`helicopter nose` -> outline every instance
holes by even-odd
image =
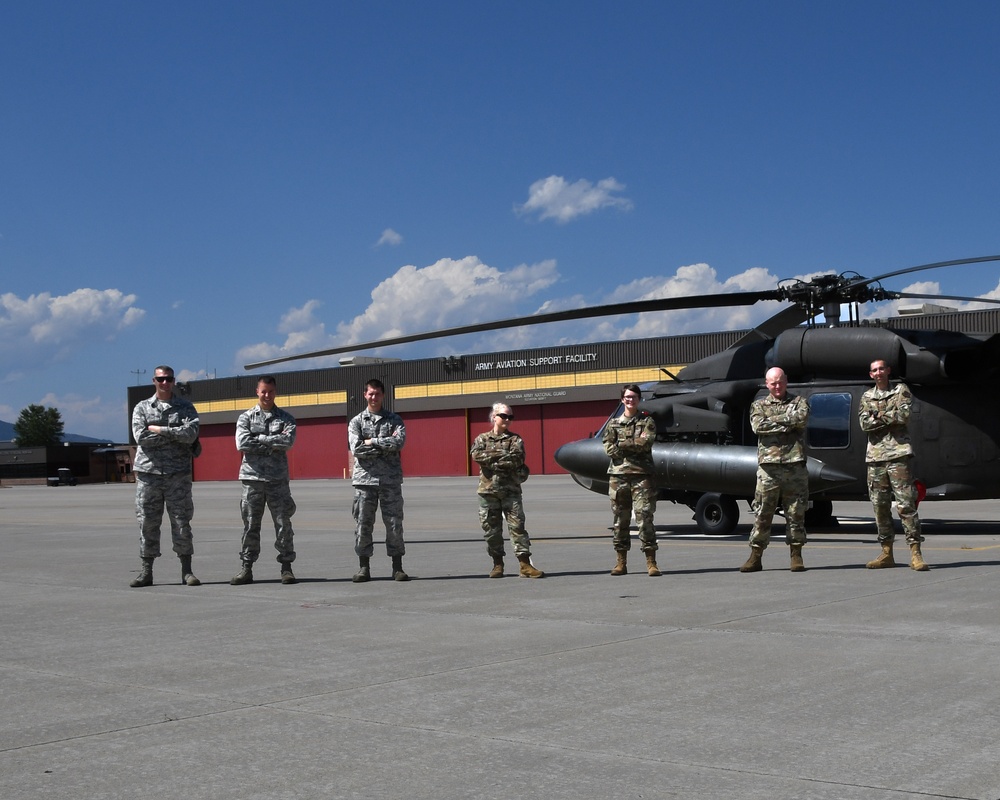
[[[596,438],[592,438],[567,443],[558,448],[554,454],[554,459],[562,468],[575,475],[599,480],[607,478],[607,473],[610,461],[600,440]]]

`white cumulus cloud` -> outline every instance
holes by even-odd
[[[584,179],[571,183],[561,176],[553,175],[530,184],[528,201],[515,207],[516,212],[523,215],[537,215],[540,220],[553,219],[560,223],[564,223],[607,207],[628,211],[633,207],[632,202],[619,194],[626,187],[612,177],[598,181],[596,185]]]
[[[244,364],[337,346],[411,334],[518,315],[525,300],[554,284],[560,278],[554,261],[520,265],[507,270],[491,267],[473,255],[459,259],[446,258],[424,267],[406,265],[377,285],[371,292],[371,301],[364,311],[352,319],[339,323],[331,334],[318,316],[320,302],[310,299],[303,306],[289,310],[281,319],[278,331],[286,336],[282,343],[258,343],[241,349],[237,354],[238,363]]]
[[[644,313],[631,317],[611,318],[595,323],[589,335],[600,341],[651,337],[717,330],[734,330],[755,326],[784,307],[776,301],[763,301],[751,305],[713,308],[710,301],[713,296],[738,292],[766,291],[776,288],[779,279],[764,268],[754,267],[720,281],[714,268],[704,263],[681,266],[672,274],[639,278],[616,288],[604,302],[617,303],[664,298],[688,297],[705,302],[703,307],[680,310]]]
[[[101,290],[82,288],[65,295],[54,296],[49,293],[40,293],[23,298],[11,293],[0,295],[0,352],[8,371],[15,372],[64,360],[94,342],[113,340],[123,331],[136,325],[144,317],[145,311],[135,305],[136,296],[113,289]]]

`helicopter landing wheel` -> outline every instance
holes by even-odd
[[[696,504],[694,518],[702,534],[719,536],[731,534],[736,528],[739,518],[739,509],[736,499],[729,495],[717,493],[706,493],[701,495]]]
[[[812,502],[811,507],[806,510],[805,517],[805,523],[807,527],[827,527],[834,526],[838,523],[833,513],[833,505],[832,501],[826,500],[817,500]]]

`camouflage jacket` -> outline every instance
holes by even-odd
[[[192,468],[192,448],[199,432],[200,421],[195,407],[185,399],[175,396],[166,402],[158,400],[155,396],[139,402],[133,409],[131,424],[133,437],[138,445],[133,468],[137,472],[166,475],[190,472]],[[163,426],[161,433],[153,433],[148,430],[149,425]]]
[[[753,402],[751,406],[751,428],[758,437],[758,464],[779,464],[803,462],[806,460],[805,449],[805,432],[809,414],[809,408],[805,399],[787,392],[782,400],[777,400],[769,395]]]
[[[289,481],[287,451],[294,445],[296,434],[296,423],[292,415],[276,406],[269,412],[265,412],[257,405],[240,415],[237,423],[235,440],[237,449],[243,454],[239,475],[240,480],[283,482]]]
[[[372,414],[367,408],[351,420],[348,427],[348,442],[354,457],[352,484],[359,485],[401,484],[403,480],[400,452],[405,444],[406,432],[403,421],[399,415],[385,409],[378,414]],[[365,445],[364,440],[372,439],[372,445]]]
[[[602,438],[605,451],[612,461],[607,472],[611,475],[648,474],[653,473],[652,447],[656,439],[656,428],[654,420],[646,413],[641,411],[632,417],[628,417],[623,414],[610,420],[605,427]]]
[[[905,384],[899,382],[896,386],[883,391],[873,387],[863,394],[859,406],[859,419],[861,428],[867,435],[866,463],[882,462],[912,456],[913,452],[907,430],[911,410],[912,398],[911,392]]]
[[[496,434],[492,430],[478,435],[470,452],[472,459],[480,465],[481,474],[478,489],[479,494],[509,494],[521,491],[521,482],[517,474],[525,462],[525,450],[523,440],[518,434],[510,432]]]

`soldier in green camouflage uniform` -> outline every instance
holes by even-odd
[[[782,369],[775,367],[766,372],[765,379],[768,395],[751,404],[751,428],[758,437],[758,460],[757,481],[754,500],[755,521],[750,537],[751,555],[740,568],[740,572],[753,572],[762,570],[762,553],[769,545],[773,516],[780,501],[784,509],[786,522],[786,540],[791,552],[790,571],[804,572],[801,550],[806,541],[804,518],[808,502],[808,482],[804,437],[810,409],[805,399],[787,392],[787,377]]]
[[[911,553],[911,569],[925,572],[928,568],[922,557],[921,548],[922,536],[916,506],[916,493],[909,467],[909,461],[913,453],[907,429],[912,403],[911,392],[905,384],[899,383],[891,388],[889,384],[890,368],[883,360],[875,360],[870,366],[870,374],[876,385],[863,393],[859,407],[859,421],[868,438],[866,453],[868,489],[874,512],[882,554],[865,565],[872,569],[896,566],[892,551],[894,536],[891,509],[893,497]]]
[[[236,447],[242,454],[239,478],[242,483],[241,513],[244,525],[240,556],[243,568],[229,581],[233,586],[253,583],[252,567],[260,554],[260,535],[265,506],[269,508],[275,530],[275,547],[280,568],[280,576],[282,584],[295,584],[296,580],[291,565],[296,556],[293,544],[293,531],[291,518],[297,509],[290,491],[287,451],[295,444],[296,423],[291,414],[275,405],[276,379],[272,376],[262,376],[257,385],[258,404],[240,415],[236,428]]]
[[[506,517],[510,539],[520,566],[520,577],[542,578],[545,574],[533,566],[530,560],[530,539],[525,527],[521,485],[527,476],[523,438],[508,429],[514,416],[511,407],[499,402],[493,404],[489,417],[493,429],[477,436],[470,452],[473,460],[479,464],[481,472],[478,488],[480,520],[488,550],[494,565],[488,577],[501,578],[504,572],[504,546],[502,534],[502,518]]]
[[[631,545],[630,530],[631,516],[634,511],[639,530],[640,545],[647,559],[647,574],[652,577],[660,575],[656,560],[657,545],[653,521],[656,505],[657,490],[653,476],[652,448],[656,438],[656,422],[647,414],[639,410],[641,390],[636,384],[624,386],[620,396],[624,405],[624,414],[610,420],[605,427],[602,438],[605,451],[609,457],[609,494],[613,515],[613,545],[618,560],[611,571],[612,576],[627,574],[627,555]]]
[[[132,431],[137,447],[133,469],[136,481],[136,513],[140,529],[140,573],[129,585],[134,588],[149,586],[153,584],[152,567],[154,559],[160,556],[160,530],[165,507],[170,521],[173,549],[180,559],[182,583],[189,586],[201,585],[192,572],[193,537],[190,525],[194,510],[192,495],[192,460],[201,422],[193,405],[185,399],[174,395],[174,372],[171,367],[163,365],[155,368],[153,381],[156,388],[154,396],[137,404],[133,410],[131,422]]]
[[[355,551],[359,558],[360,569],[352,578],[355,584],[370,581],[370,558],[373,554],[373,532],[376,510],[380,509],[386,532],[386,550],[392,561],[392,578],[397,581],[409,581],[402,564],[405,548],[403,537],[403,500],[401,486],[403,479],[400,453],[406,441],[406,428],[400,416],[383,407],[385,388],[380,380],[373,378],[367,381],[365,395],[367,408],[351,420],[348,426],[348,443],[354,458],[352,477],[354,492],[352,510],[355,522]]]

